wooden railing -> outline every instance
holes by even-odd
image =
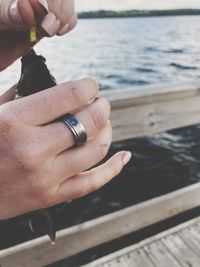
[[[170,217],[191,209],[200,206],[200,183],[188,187],[125,209],[67,229],[58,232],[56,244],[52,246],[49,241],[48,237],[42,237],[8,249],[0,251],[0,266],[3,267],[40,267],[57,261],[98,245],[104,243],[158,222]],[[113,136],[114,141],[118,141],[141,136],[151,135],[168,130],[200,123],[200,87],[194,83],[193,85],[173,88],[146,88],[135,91],[131,90],[113,91],[103,92],[104,96],[108,98],[111,102],[112,110],[111,119],[114,131]]]
[[[169,130],[200,123],[200,84],[187,85],[165,88],[155,88],[151,87],[143,88],[138,88],[138,90],[133,90],[133,89],[109,91],[104,92],[104,96],[110,100],[112,108],[111,120],[114,131],[113,136],[113,141],[119,141],[135,137],[151,135]]]

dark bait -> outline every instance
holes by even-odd
[[[56,81],[55,79],[50,73],[48,69],[46,63],[45,65],[46,59],[42,56],[38,56],[32,48],[30,52],[31,53],[29,53],[22,57],[21,61],[22,63],[21,72],[21,76],[17,86],[17,94],[20,98],[21,97],[27,96],[41,91],[54,86],[56,85]]]
[[[36,93],[56,85],[56,81],[54,77],[50,73],[48,69],[46,63],[45,65],[46,59],[42,56],[38,56],[32,48],[30,52],[23,56],[21,60],[22,65],[21,70],[21,76],[17,86],[16,98],[23,97]],[[29,222],[30,227],[33,232],[37,232],[43,233],[47,232],[53,244],[56,237],[56,231],[53,218],[52,219],[51,209],[45,209],[34,213]]]

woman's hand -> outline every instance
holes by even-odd
[[[72,0],[10,0],[0,0],[0,72],[29,50],[31,45],[29,38],[29,31],[31,27],[36,24],[39,26],[37,28],[38,32],[38,40],[45,36],[63,35],[68,32],[75,27],[77,20],[76,14],[74,8],[74,1]]]
[[[0,102],[0,205],[0,219],[6,219],[32,211],[52,206],[59,203],[81,197],[101,187],[120,172],[131,156],[130,152],[123,151],[118,153],[105,163],[92,169],[91,168],[105,157],[110,146],[112,133],[109,121],[110,107],[106,99],[99,96],[98,87],[97,83],[89,78],[81,80],[68,82],[32,95],[14,101],[10,101],[13,97],[15,92],[15,88],[13,88],[1,97]],[[74,138],[71,132],[64,123],[54,120],[68,113],[71,113],[78,117],[86,129],[88,136],[88,141],[82,146],[78,147],[74,147]]]

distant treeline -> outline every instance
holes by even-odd
[[[104,18],[123,17],[143,17],[162,16],[168,16],[187,15],[200,15],[200,9],[177,9],[173,10],[134,10],[122,11],[102,10],[97,11],[85,12],[79,13],[79,18]]]

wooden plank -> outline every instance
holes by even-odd
[[[110,261],[108,261],[99,265],[93,264],[91,262],[90,267],[97,267],[95,266],[102,267],[108,266],[111,267],[123,267],[121,266],[128,267],[150,267],[155,267],[151,261],[148,257],[146,252],[142,249],[138,249],[138,250],[131,253],[126,254],[115,258]]]
[[[134,267],[155,267],[152,262],[151,260],[143,249],[142,248],[135,251],[134,252],[129,254],[129,257],[127,257],[127,267],[129,266]]]
[[[146,239],[134,245],[125,248],[111,254],[103,257],[83,266],[84,267],[97,267],[104,266],[104,264],[108,264],[112,263],[115,259],[116,258],[125,257],[126,255],[130,255],[130,257],[135,259],[136,258],[135,256],[138,251],[145,251],[144,248],[151,245],[156,242],[162,242],[163,238],[168,237],[166,236],[172,235],[181,231],[184,231],[188,229],[191,229],[200,222],[200,217],[198,217],[186,222],[179,225],[163,232]],[[151,251],[147,251],[148,253],[146,254],[142,253],[142,260],[144,260],[144,265],[143,263],[142,267],[146,267],[145,262],[146,259],[149,263],[149,258],[151,258],[154,267],[157,266],[154,258],[148,257],[150,256],[152,252]],[[177,267],[181,266],[179,262],[177,260]],[[170,263],[169,265],[165,265],[168,267],[169,266],[171,267]],[[159,267],[163,266],[163,262],[161,266],[160,264]],[[199,224],[198,229],[200,229],[200,225]],[[162,245],[162,251],[164,247]],[[140,256],[137,257],[140,258]],[[148,267],[148,262],[147,265]]]
[[[107,266],[112,267],[110,266],[121,267],[127,267],[128,266],[127,263],[126,258],[122,256],[122,257],[117,258],[112,261],[113,262],[109,262],[108,261]]]
[[[200,255],[200,234],[197,233],[199,232],[194,231],[192,227],[191,229],[184,229],[184,230],[177,233],[177,234],[187,245],[196,255]]]
[[[112,112],[111,115],[111,120],[113,128],[113,141],[117,141],[142,136],[147,136],[169,130],[200,123],[200,94],[199,85],[194,85],[173,88],[154,88],[138,89],[138,91],[130,90],[131,89],[123,90],[107,91],[102,94],[111,101]]]
[[[146,246],[144,246],[144,249],[148,254],[155,266],[161,267],[159,266],[166,267],[181,267],[181,265],[179,263],[171,253],[166,248],[162,243],[160,240],[153,242],[150,244]]]
[[[198,183],[174,192],[128,208],[82,224],[58,232],[56,244],[52,246],[47,237],[42,237],[25,243],[9,249],[0,251],[0,264],[4,267],[27,267],[31,261],[33,266],[43,266],[70,256],[85,250],[109,241],[135,231],[152,224],[198,206],[200,202],[200,183]]]
[[[174,256],[181,264],[184,267],[192,266],[193,267],[199,267],[200,265],[200,257],[195,254],[188,246],[177,234],[172,234],[174,235],[166,236],[166,237],[162,239],[162,241],[171,252]]]

